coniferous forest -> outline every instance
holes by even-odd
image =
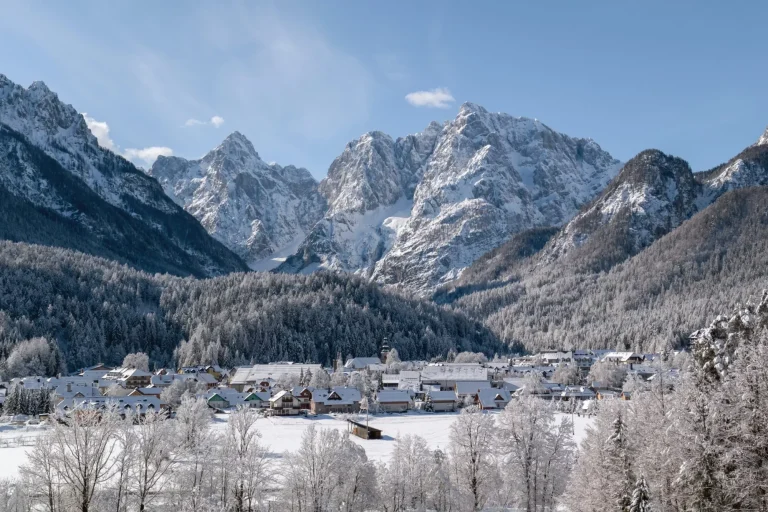
[[[374,356],[384,336],[408,359],[429,358],[447,353],[450,349],[495,352],[503,350],[494,335],[479,323],[427,302],[404,298],[354,276],[322,272],[307,276],[255,273],[239,273],[207,280],[148,274],[117,263],[62,249],[0,241],[0,359],[8,359],[19,342],[41,336],[58,343],[63,357],[63,367],[72,370],[99,362],[118,364],[126,354],[139,351],[148,353],[154,364],[165,365],[173,360],[185,365],[218,363],[225,366],[281,360],[330,362],[338,355]]]

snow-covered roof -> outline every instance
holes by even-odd
[[[275,402],[280,400],[287,395],[293,397],[293,396],[290,392],[286,390],[282,390],[273,396],[269,401],[271,402]]]
[[[349,369],[356,369],[354,370],[364,369],[368,367],[368,365],[376,365],[381,364],[380,358],[376,357],[354,357],[356,358],[351,358],[345,363],[344,368]]]
[[[461,395],[466,394],[476,394],[479,390],[488,388],[492,387],[489,381],[462,381],[456,383],[456,392]]]
[[[399,390],[393,390],[389,391],[378,391],[376,398],[379,403],[391,403],[410,402],[410,395],[407,391]]]
[[[427,393],[433,402],[443,402],[456,401],[457,397],[454,391],[431,391]]]
[[[475,381],[488,380],[488,369],[475,365],[468,366],[460,365],[462,366],[448,365],[434,366],[430,365],[422,369],[421,376],[421,380],[442,381],[446,380],[459,381]]]
[[[320,364],[281,363],[280,363],[272,363],[268,364],[262,364],[246,367],[241,367],[237,368],[234,375],[231,380],[231,384],[238,384],[257,383],[271,378],[277,380],[282,374],[296,375],[305,374],[309,371],[314,374],[321,368]]]
[[[361,395],[358,389],[351,387],[335,387],[331,390],[324,390],[316,389],[312,395],[312,401],[318,403],[329,405],[335,404],[338,405],[352,405],[361,401]]]
[[[478,390],[478,400],[483,407],[495,406],[499,401],[505,404],[509,402],[511,398],[509,391],[503,389],[491,388]]]
[[[87,385],[69,385],[66,384],[58,386],[55,390],[55,395],[62,398],[72,398],[77,396],[88,397],[100,397],[102,395],[98,387]]]

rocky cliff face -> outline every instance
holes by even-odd
[[[469,103],[463,104],[456,119],[444,124],[432,123],[421,133],[395,140],[379,132],[372,132],[349,144],[342,155],[335,160],[320,188],[329,205],[329,210],[308,236],[297,254],[278,268],[283,271],[304,272],[320,267],[339,269],[365,274],[377,282],[399,286],[419,294],[427,294],[437,285],[455,278],[480,255],[500,245],[515,233],[537,226],[559,225],[569,220],[581,206],[599,193],[616,173],[620,164],[591,140],[572,138],[554,131],[539,121],[490,112],[479,106]]]
[[[82,116],[70,105],[65,104],[41,81],[25,89],[0,74],[0,191],[5,199],[0,207],[2,217],[16,220],[3,228],[3,236],[9,239],[69,247],[131,263],[145,270],[208,276],[246,269],[241,260],[209,236],[201,226],[164,194],[159,184],[123,158],[99,146]]]
[[[317,191],[317,184],[306,169],[265,163],[261,159],[251,143],[240,132],[234,132],[217,147],[199,160],[187,160],[176,157],[160,157],[148,172],[159,181],[166,193],[188,212],[198,219],[208,232],[240,256],[254,269],[267,270],[280,263],[281,256],[292,254],[317,221],[321,219],[326,207],[325,200]]]

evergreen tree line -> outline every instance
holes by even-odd
[[[33,416],[52,413],[54,408],[51,389],[28,389],[15,384],[11,389],[2,405],[2,411],[4,415],[20,415],[18,414]]]
[[[503,349],[495,336],[478,322],[434,304],[383,291],[380,287],[354,276],[322,272],[307,276],[255,273],[233,274],[219,278],[203,280],[145,273],[117,263],[68,250],[0,241],[0,350],[1,374],[8,373],[8,364],[21,342],[41,336],[54,342],[60,351],[59,362],[54,361],[44,372],[52,374],[54,365],[72,370],[100,362],[118,365],[128,353],[146,352],[153,364],[166,365],[174,361],[185,365],[218,363],[227,366],[280,360],[309,361],[330,364],[338,352],[366,357],[377,353],[382,337],[388,337],[404,359],[426,359],[447,354],[449,350],[498,352]]]

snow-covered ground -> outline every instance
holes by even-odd
[[[391,457],[395,440],[402,436],[410,434],[422,436],[431,449],[448,449],[450,428],[459,413],[423,413],[414,412],[407,414],[391,414],[371,416],[369,422],[370,426],[381,429],[383,434],[383,440],[365,440],[352,436],[353,440],[365,448],[369,459],[385,462]],[[348,423],[342,418],[324,415],[316,417],[275,417],[259,419],[256,425],[262,436],[262,442],[268,446],[273,453],[280,454],[296,449],[305,429],[311,425],[315,425],[319,428],[333,428],[345,431]],[[19,444],[27,444],[44,431],[39,428],[27,427],[14,427],[3,425],[0,429],[0,478],[15,477],[18,473],[19,466],[25,462],[28,448]],[[578,444],[584,437],[586,427],[591,423],[592,419],[576,416],[574,420],[575,428],[575,439]],[[216,430],[226,428],[227,415],[215,415],[212,428]],[[354,418],[365,422],[365,415]]]

